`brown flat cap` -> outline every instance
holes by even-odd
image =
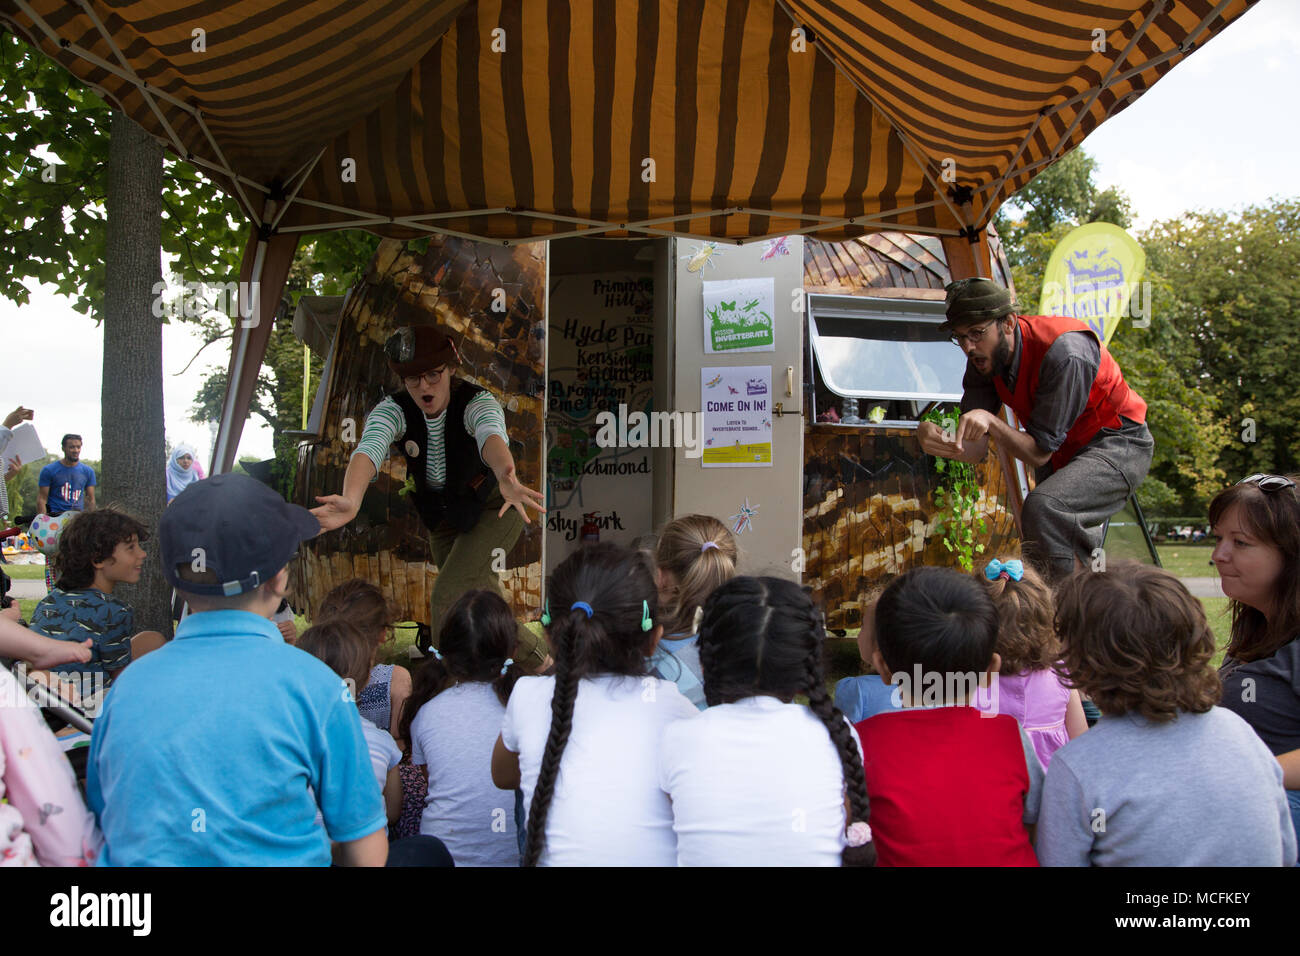
[[[1015,307],[1010,292],[995,281],[985,278],[965,278],[953,282],[946,286],[947,327],[961,326],[993,319],[999,319],[1014,311]]]
[[[417,375],[447,364],[455,364],[459,359],[451,339],[441,329],[431,326],[404,326],[396,330],[386,342],[384,350],[390,369],[400,376]]]

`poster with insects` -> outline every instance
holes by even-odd
[[[774,310],[774,279],[769,276],[734,280],[706,280],[702,282],[704,325],[704,348],[706,353],[775,351]]]
[[[701,372],[702,400],[701,435],[703,440],[702,467],[772,467],[772,445],[771,366],[747,366],[743,367],[704,367]]]

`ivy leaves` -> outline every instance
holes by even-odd
[[[974,466],[970,463],[939,457],[935,457],[935,469],[941,480],[934,491],[934,499],[939,512],[935,526],[947,551],[953,554],[958,565],[967,573],[973,570],[975,555],[985,552],[985,545],[975,540],[977,534],[983,535],[987,530],[987,523],[977,510],[981,490]],[[921,420],[935,423],[947,433],[955,432],[958,414],[954,411],[935,408],[923,415]]]

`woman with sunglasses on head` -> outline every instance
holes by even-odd
[[[1025,557],[1051,582],[1071,573],[1077,558],[1087,562],[1100,542],[1097,529],[1121,508],[1150,468],[1154,443],[1145,423],[1146,402],[1126,384],[1120,368],[1094,331],[1078,319],[1056,316],[1023,316],[1016,313],[1009,291],[990,279],[970,278],[950,283],[946,290],[947,331],[968,357],[960,416],[953,431],[925,421],[917,429],[918,442],[927,454],[975,463],[984,460],[991,437],[1010,454],[1037,469],[1037,486],[1024,501],[1021,518]],[[1025,431],[1012,428],[998,413],[1004,404],[1015,412]]]
[[[1223,693],[1221,704],[1246,720],[1281,763],[1293,820],[1300,835],[1300,489],[1294,476],[1256,474],[1219,493],[1210,504],[1209,516],[1216,542],[1212,558],[1232,608],[1231,640],[1220,669]]]
[[[404,386],[378,403],[367,418],[362,436],[345,472],[342,494],[317,497],[320,506],[312,510],[324,532],[341,527],[355,518],[366,490],[393,445],[405,456],[416,508],[429,534],[431,557],[439,570],[431,596],[430,622],[436,647],[443,614],[464,592],[480,588],[503,594],[492,564],[494,550],[510,551],[528,519],[528,508],[545,513],[543,494],[521,485],[508,444],[503,407],[489,391],[452,374],[460,359],[449,336],[433,326],[401,327],[386,342],[385,353],[389,367]],[[541,641],[521,626],[519,664],[530,672],[544,666],[547,656]]]

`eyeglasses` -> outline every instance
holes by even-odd
[[[1296,484],[1293,480],[1284,476],[1259,473],[1242,479],[1236,484],[1256,484],[1262,491],[1269,492],[1295,488]]]
[[[963,348],[963,341],[969,341],[973,346],[981,341],[987,330],[999,320],[993,320],[981,326],[975,327],[964,333],[953,334],[948,337],[951,341],[960,348]]]
[[[446,366],[418,375],[405,377],[404,381],[407,386],[411,388],[417,388],[426,378],[430,385],[436,385],[441,379],[446,372]]]

